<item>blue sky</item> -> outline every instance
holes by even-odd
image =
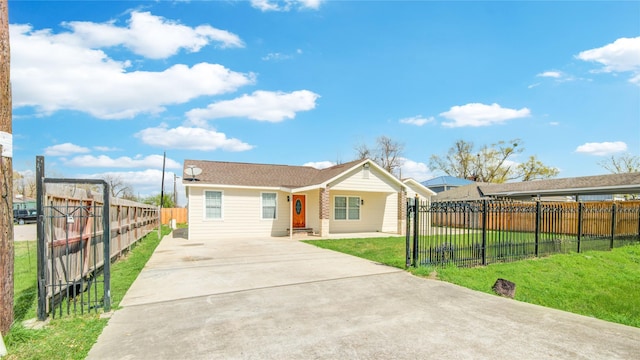
[[[613,155],[640,154],[640,2],[544,1],[447,2],[427,1],[225,1],[9,1],[13,107],[13,168],[22,172],[33,171],[36,155],[45,155],[48,174],[67,177],[120,176],[140,195],[159,193],[163,154],[166,150],[167,191],[171,191],[173,174],[180,176],[184,159],[324,166],[355,159],[357,144],[373,145],[381,134],[405,145],[402,175],[421,181],[441,175],[427,167],[431,154],[443,155],[459,138],[479,146],[520,137],[525,152],[511,161],[517,163],[534,154],[545,164],[560,169],[560,178],[607,173],[598,163]]]

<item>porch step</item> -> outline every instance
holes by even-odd
[[[314,231],[313,232],[313,228],[293,228],[293,235],[302,234],[309,235],[313,235]],[[287,231],[290,235],[291,233],[291,229],[287,229]]]

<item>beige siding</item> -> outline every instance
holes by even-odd
[[[407,185],[407,196],[406,194],[407,199],[414,198],[416,198],[415,197],[417,193],[419,197],[422,201],[427,200],[431,198],[432,194],[429,193],[409,182],[404,184]]]
[[[371,167],[367,177],[367,171],[362,169],[358,169],[348,174],[329,185],[331,190],[356,191],[387,192],[397,192],[401,187],[397,184],[373,167]]]
[[[347,191],[332,191],[330,197],[330,233],[337,233],[374,232],[382,232],[397,233],[397,193],[382,193]],[[334,203],[336,196],[358,196],[365,202],[360,207],[360,220],[336,220]]]
[[[189,239],[204,241],[214,239],[218,237],[248,237],[285,236],[290,223],[289,216],[289,203],[287,199],[288,193],[267,190],[263,191],[255,189],[227,189],[205,188],[189,188]],[[216,191],[222,191],[223,195],[222,202],[222,219],[205,219],[204,204],[204,192],[209,190]],[[277,219],[273,220],[262,219],[261,196],[262,192],[277,192]]]

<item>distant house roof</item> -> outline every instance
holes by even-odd
[[[462,186],[474,183],[473,181],[461,178],[450,176],[441,176],[422,182],[421,184],[428,187],[433,186]]]
[[[318,169],[307,166],[300,166],[265,164],[230,162],[195,160],[185,160],[184,165],[185,170],[193,166],[201,169],[202,173],[195,177],[199,180],[193,184],[201,183],[232,186],[297,188],[323,184],[356,167],[367,163],[384,171],[372,161],[366,160],[357,160],[323,169]],[[190,175],[184,175],[183,184],[190,185]],[[397,183],[404,185],[399,180],[393,177]]]
[[[404,184],[411,188],[415,191],[423,195],[424,196],[432,196],[436,194],[436,193],[416,180],[412,178],[405,178],[401,180]]]
[[[627,173],[623,174],[617,174],[541,180],[498,184],[486,183],[476,183],[464,186],[440,193],[433,199],[438,201],[449,200],[476,200],[486,198],[502,197],[517,198],[529,198],[537,196],[569,196],[593,194],[635,194],[640,193],[640,173]]]

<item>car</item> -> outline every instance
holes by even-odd
[[[14,223],[21,224],[21,225],[27,223],[32,222],[36,222],[37,220],[37,210],[35,209],[14,209],[13,211]]]

